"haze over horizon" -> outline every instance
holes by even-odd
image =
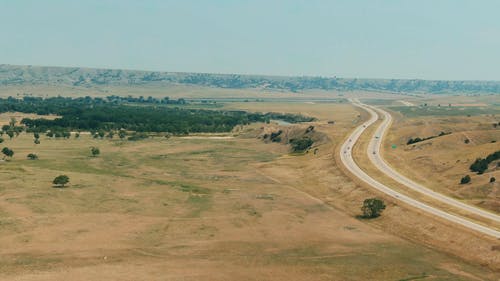
[[[332,1],[229,1],[223,0],[206,2],[188,1],[103,1],[91,0],[83,2],[22,0],[18,1],[0,1],[0,24],[3,36],[0,40],[0,64],[62,66],[182,72],[227,73],[292,76],[319,76],[355,78],[382,78],[448,80],[500,80],[500,21],[496,20],[496,11],[500,10],[500,2],[492,1],[439,1]]]

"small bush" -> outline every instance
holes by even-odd
[[[60,187],[64,187],[69,181],[69,177],[65,175],[60,175],[55,178],[54,177],[53,184],[56,186]]]
[[[280,134],[281,135],[283,131],[281,130],[280,130],[276,132],[272,132],[270,135],[270,140],[273,142],[280,142],[281,140]]]
[[[460,181],[460,184],[466,184],[470,182],[471,182],[471,177],[469,175],[465,175],[467,176],[462,177]]]
[[[363,205],[361,209],[363,213],[363,218],[375,218],[379,216],[380,216],[381,212],[386,208],[386,206],[383,200],[375,198],[364,199]]]
[[[38,158],[39,157],[35,154],[31,153],[30,152],[27,156],[28,159],[31,160],[37,160]]]

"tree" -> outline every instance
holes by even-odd
[[[91,152],[93,157],[95,157],[100,154],[100,152],[99,148],[95,147],[91,147]]]
[[[39,157],[35,154],[31,153],[30,152],[27,156],[28,159],[31,160],[37,160],[38,158]]]
[[[69,177],[65,175],[60,175],[55,178],[54,177],[53,183],[54,185],[64,187],[69,181]]]
[[[491,183],[493,183],[497,180],[496,179],[495,177],[491,177],[489,181]]]
[[[15,127],[15,126],[17,122],[17,121],[13,116],[10,120],[9,125],[11,128]]]
[[[471,177],[469,175],[465,175],[467,176],[462,177],[460,181],[460,184],[466,184],[470,182],[471,181]]]
[[[78,132],[76,132],[75,135],[75,139],[79,138],[80,137],[80,133]]]
[[[4,141],[4,139],[0,137],[0,143],[3,143]]]
[[[123,140],[126,136],[126,132],[124,130],[120,130],[118,134],[120,139],[122,139]]]
[[[5,155],[4,158],[5,160],[5,157],[9,157],[12,158],[14,154],[14,151],[8,148],[9,147],[5,147],[2,149],[2,153]]]
[[[386,206],[383,200],[375,198],[364,199],[363,205],[361,209],[363,213],[363,217],[366,218],[374,218],[380,216],[381,212],[386,208]]]
[[[34,142],[36,144],[40,144],[40,140],[39,139],[35,139]]]
[[[37,139],[41,138],[40,137],[39,133],[37,132],[34,133],[34,138]]]
[[[8,133],[7,134],[11,140],[14,136],[14,131],[10,130],[6,132]]]

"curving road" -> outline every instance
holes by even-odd
[[[370,119],[355,129],[348,138],[342,145],[340,151],[340,156],[341,160],[348,170],[360,179],[376,189],[400,201],[441,218],[461,225],[472,230],[498,238],[500,238],[500,231],[476,223],[469,220],[446,212],[421,202],[401,193],[396,191],[374,179],[364,172],[355,162],[352,155],[352,149],[354,145],[365,130],[368,127],[378,120],[378,116],[376,112],[368,106],[356,101],[352,103],[358,107],[362,108],[370,113]],[[389,123],[391,119],[385,118]],[[379,144],[375,147],[380,148]],[[375,155],[379,154],[377,150]],[[389,127],[387,126],[382,132]],[[381,137],[383,135],[376,135]]]
[[[367,154],[372,163],[381,171],[393,179],[411,189],[414,190],[441,202],[466,211],[479,216],[496,222],[500,222],[500,216],[482,209],[469,205],[440,193],[436,192],[413,181],[397,172],[385,162],[381,155],[380,150],[382,144],[382,140],[389,128],[392,122],[392,116],[387,112],[381,109],[371,106],[363,105],[380,113],[383,117],[382,122],[377,129],[375,133],[376,138],[372,138],[368,146]]]

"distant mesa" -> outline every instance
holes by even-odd
[[[500,94],[500,81],[454,81],[432,80],[400,79],[366,79],[304,76],[298,77],[254,75],[222,74],[194,73],[141,71],[112,69],[102,69],[70,67],[20,66],[2,64],[0,68],[0,85],[61,85],[81,87],[115,86],[152,84],[167,85],[191,85],[211,87],[236,89],[251,88],[277,90],[283,90],[295,92],[314,89],[348,91],[357,90],[372,91],[414,93],[481,93]]]

